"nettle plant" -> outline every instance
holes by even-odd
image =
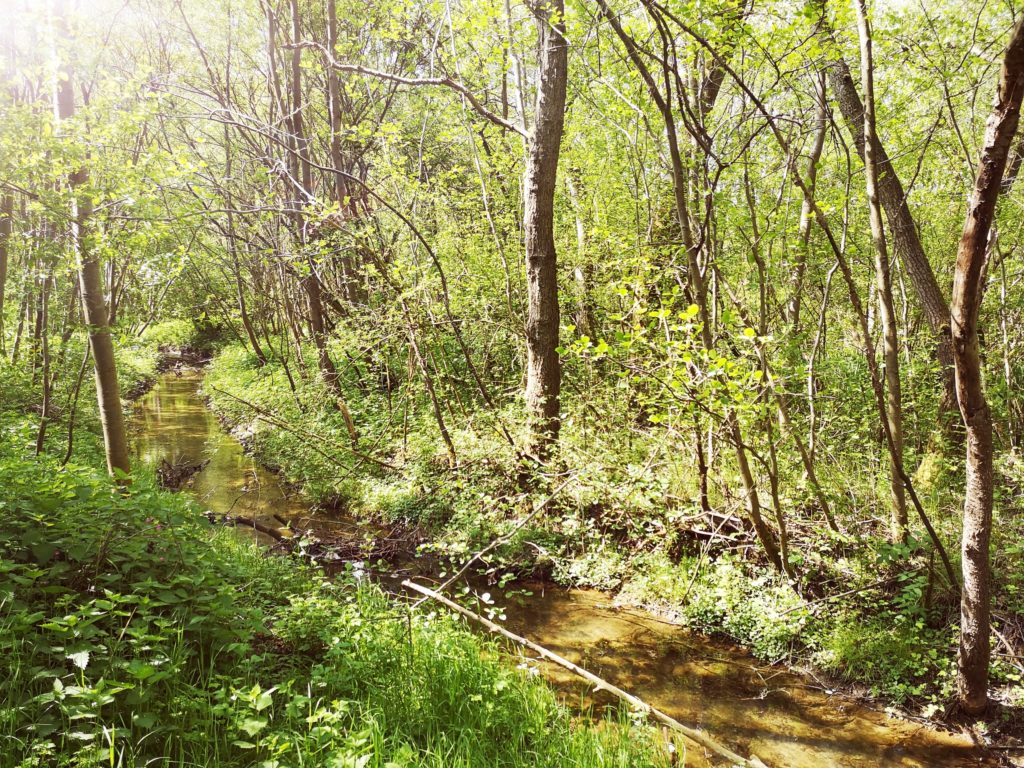
[[[6,523],[0,534],[0,651],[8,662],[0,679],[10,695],[0,713],[0,732],[5,736],[0,755],[30,747],[33,754],[122,753],[124,745],[184,736],[177,724],[187,717],[190,697],[176,698],[197,680],[183,680],[209,663],[213,652],[223,657],[240,654],[256,623],[255,615],[237,605],[234,587],[225,579],[225,565],[217,550],[204,546],[195,529],[203,523],[184,500],[169,498],[139,479],[129,495],[118,492],[107,480],[84,468],[57,469],[56,462],[45,459],[51,470],[42,482],[38,465],[10,453],[0,453],[0,471],[6,480],[0,502]],[[9,447],[23,445],[30,437],[29,430],[13,427],[5,434]]]

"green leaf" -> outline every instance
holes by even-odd
[[[82,670],[86,669],[89,663],[90,657],[90,652],[86,650],[69,654],[65,657],[69,660],[78,668]]]
[[[260,694],[256,699],[253,706],[256,712],[260,712],[268,707],[272,704],[272,695],[273,691],[272,689]]]
[[[260,718],[246,718],[238,724],[239,729],[251,737],[255,736],[267,726],[268,722],[266,719]]]

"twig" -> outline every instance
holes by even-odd
[[[255,411],[259,416],[269,423],[287,431],[303,435],[314,440],[322,442],[328,442],[339,448],[349,452],[361,460],[370,462],[387,469],[396,470],[400,469],[395,465],[367,454],[352,447],[328,441],[324,437],[289,424],[279,417],[255,404],[222,389],[215,387],[210,387],[215,391],[238,401]],[[354,469],[341,463],[312,443],[310,447],[333,463],[343,467],[351,472]]]
[[[453,90],[462,96],[477,113],[489,121],[524,138],[529,138],[528,134],[519,127],[488,109],[466,86],[450,77],[410,78],[357,65],[342,63],[335,60],[324,46],[309,40],[284,46],[286,48],[312,48],[321,52],[332,68],[338,71],[362,75],[403,85],[414,86],[440,86]]]
[[[285,535],[275,528],[264,524],[253,518],[242,516],[225,516],[222,521],[226,524],[246,527],[250,527],[259,532],[269,536],[280,542],[290,541],[291,537]]]
[[[781,612],[778,616],[783,616],[798,610],[805,609],[809,610],[814,606],[818,604],[834,600],[874,588],[885,586],[893,582],[898,580],[901,575],[919,572],[925,567],[920,566],[890,577],[888,577],[865,585],[832,595],[823,596],[814,600],[804,602],[794,607]]]

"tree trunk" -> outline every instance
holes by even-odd
[[[226,209],[227,235],[228,248],[232,261],[232,267],[240,318],[247,337],[260,367],[264,366],[267,362],[267,357],[260,344],[249,314],[238,256],[238,247],[234,222],[233,203],[230,185],[232,178],[232,159],[231,137],[229,127],[225,123],[224,130],[225,152],[224,196]]]
[[[4,355],[6,351],[5,346],[5,332],[4,319],[6,282],[7,278],[11,237],[13,229],[13,212],[14,200],[12,195],[4,194],[0,203],[0,355]]]
[[[342,89],[337,70],[328,63],[325,67],[328,91],[328,110],[330,125],[330,141],[329,145],[331,164],[335,169],[351,173],[350,163],[346,164],[341,142],[343,105],[341,98]],[[353,258],[351,245],[341,256],[340,262],[343,282],[343,296],[352,303],[365,301],[366,297],[360,282],[360,275]],[[347,179],[340,173],[334,173],[335,195],[340,214],[345,217],[347,211],[354,216],[357,209],[352,199]],[[327,0],[327,49],[331,57],[335,57],[338,38],[336,0]]]
[[[973,192],[957,254],[952,300],[951,323],[958,403],[966,430],[966,495],[963,515],[961,625],[957,681],[959,704],[965,712],[974,716],[986,710],[990,652],[990,600],[991,580],[989,554],[992,523],[993,491],[993,447],[991,414],[985,397],[978,330],[978,316],[983,293],[990,234],[1011,143],[1017,129],[1024,86],[1024,22],[1015,28],[1004,59],[997,97],[986,127],[986,133]]]
[[[763,518],[756,482],[749,464],[738,420],[734,412],[730,410],[726,417],[726,427],[734,446],[747,504],[747,513],[756,535],[772,565],[780,572],[787,573],[787,565],[783,561],[778,542],[773,531]]]
[[[69,185],[73,193],[74,203],[73,243],[79,262],[79,278],[84,318],[89,331],[89,342],[94,362],[97,395],[108,470],[112,474],[130,472],[128,444],[125,431],[116,363],[105,301],[100,261],[94,250],[90,228],[93,209],[92,192],[88,190],[89,176],[87,168],[83,166],[69,175]],[[57,98],[58,116],[62,122],[71,119],[75,112],[74,82],[72,69],[62,60],[58,81]],[[68,26],[66,0],[59,0],[55,7],[58,28],[63,36],[70,38]]]
[[[886,414],[896,457],[890,455],[890,492],[892,504],[891,537],[894,541],[906,541],[908,520],[905,491],[898,470],[903,454],[902,396],[899,369],[899,348],[888,253],[878,189],[879,182],[877,149],[880,145],[876,131],[871,27],[867,15],[866,0],[853,0],[857,16],[861,53],[862,86],[864,90],[863,133],[866,137],[864,157],[866,187],[871,233],[875,254],[875,267],[883,336],[883,352],[886,394]]]
[[[799,329],[804,277],[810,252],[810,244],[813,219],[809,198],[804,197],[802,204],[799,225],[799,248],[794,269],[794,285],[789,304],[787,318],[794,329]],[[823,151],[828,125],[828,114],[824,78],[819,76],[815,78],[815,92],[817,100],[815,121],[814,136],[807,162],[806,181],[813,195],[816,188],[817,169]]]
[[[531,6],[537,19],[540,38],[539,80],[534,126],[529,145],[525,177],[525,238],[528,302],[526,326],[527,346],[527,371],[526,400],[530,424],[531,451],[541,459],[546,458],[557,441],[560,424],[560,398],[561,374],[558,347],[560,321],[557,282],[557,257],[553,233],[554,198],[565,111],[567,82],[567,44],[564,35],[564,0],[551,0]]]
[[[48,424],[51,417],[51,398],[52,392],[51,369],[51,355],[49,342],[50,328],[50,288],[53,278],[49,275],[49,267],[43,277],[40,293],[39,325],[40,327],[39,338],[42,397],[42,404],[41,413],[35,448],[35,452],[37,456],[43,452]]]
[[[592,339],[596,338],[596,325],[590,287],[592,270],[587,261],[587,248],[586,227],[577,184],[573,179],[573,173],[566,173],[566,186],[573,209],[576,228],[577,250],[577,264],[573,271],[576,299],[576,327],[579,335],[585,335]]]
[[[317,351],[318,366],[322,377],[344,419],[353,444],[357,443],[358,435],[343,395],[338,374],[327,348],[327,337],[324,320],[321,283],[316,264],[313,258],[307,255],[308,274],[301,281],[309,306],[311,335]],[[302,111],[303,107],[301,58],[302,50],[297,46],[292,49],[291,66],[291,87],[290,122],[299,160],[301,199],[296,201],[296,207],[300,209],[309,202],[312,196],[312,172],[309,155],[309,142],[305,134]],[[292,42],[297,43],[301,38],[300,15],[298,0],[290,0],[292,31]],[[296,240],[300,248],[305,249],[306,241],[304,217],[300,210],[295,216],[296,230]]]
[[[407,328],[410,356],[409,374],[411,379],[413,360],[424,378],[424,384],[430,400],[433,413],[441,436],[446,448],[449,468],[454,468],[458,465],[457,454],[450,433],[446,425],[434,382],[433,377],[417,341],[416,330],[407,302],[401,298],[400,303]]]

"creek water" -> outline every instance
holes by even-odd
[[[885,712],[829,691],[811,676],[761,664],[740,648],[686,631],[642,611],[616,607],[611,597],[595,591],[566,589],[544,584],[517,584],[509,595],[490,589],[506,613],[506,627],[564,656],[634,694],[686,724],[706,729],[716,740],[743,754],[755,754],[773,768],[943,768],[1005,765],[991,753],[974,746],[968,738],[888,716]],[[244,515],[275,526],[274,515],[302,527],[347,527],[359,536],[357,521],[314,515],[306,501],[283,485],[277,476],[257,464],[220,425],[199,394],[201,373],[162,374],[152,391],[138,402],[132,421],[136,458],[148,463],[182,460],[210,462],[195,476],[189,491],[213,513]],[[590,693],[577,677],[558,667],[526,660],[562,692],[568,704],[604,706],[609,700]],[[696,767],[713,765],[697,746],[689,747],[679,764]]]

